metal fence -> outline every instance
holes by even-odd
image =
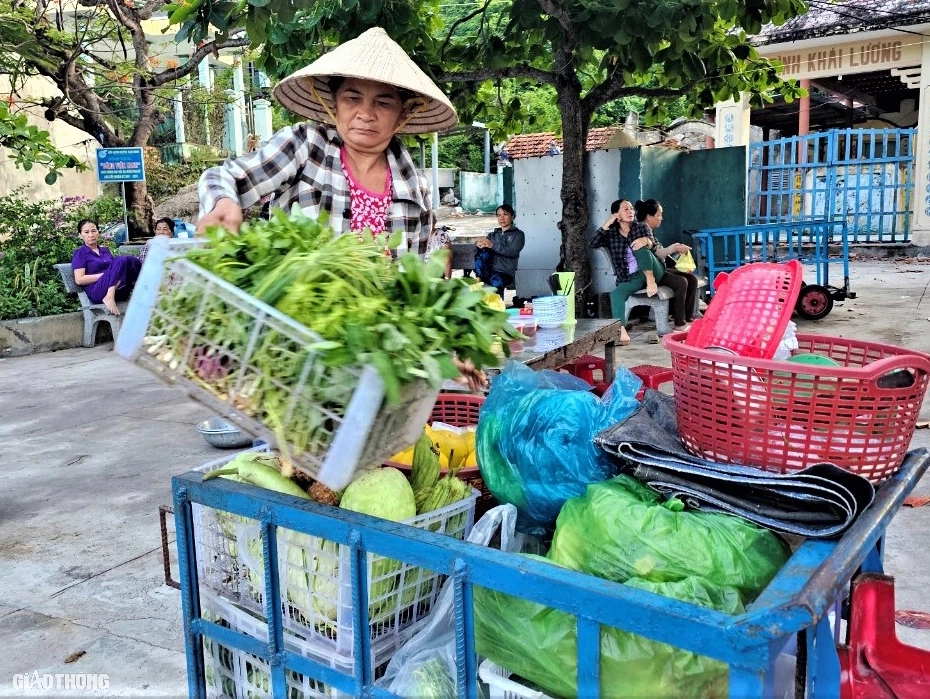
[[[800,219],[845,220],[848,224],[850,243],[909,243],[913,189],[915,129],[844,129],[810,134],[750,144],[749,151],[747,222],[751,224],[787,222]]]
[[[288,697],[287,676],[296,673],[321,681],[330,690],[356,696],[395,697],[376,683],[371,664],[371,645],[368,633],[353,634],[354,654],[342,670],[295,651],[285,645],[277,541],[289,529],[351,548],[351,595],[355,629],[369,628],[367,551],[407,562],[449,576],[453,580],[458,697],[478,697],[473,587],[481,586],[559,610],[576,617],[578,696],[597,697],[602,689],[598,656],[602,627],[611,626],[722,661],[729,665],[729,697],[773,697],[774,665],[779,652],[802,631],[799,646],[805,649],[806,696],[838,696],[841,670],[828,613],[857,570],[881,571],[880,543],[889,522],[928,467],[930,456],[922,449],[909,454],[899,472],[887,480],[878,491],[874,502],[839,540],[806,540],[745,613],[735,616],[538,561],[452,539],[447,536],[312,503],[220,479],[202,483],[202,473],[189,473],[172,479],[190,697],[207,696],[204,656],[205,640],[247,654],[269,667],[270,678],[263,694]],[[228,628],[202,617],[193,508],[195,502],[260,523],[263,585],[266,628],[259,637]]]

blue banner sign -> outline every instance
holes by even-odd
[[[97,166],[98,182],[124,182],[145,181],[143,151],[142,147],[124,147],[120,148],[102,148],[97,150]]]

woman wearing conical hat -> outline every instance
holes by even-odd
[[[235,232],[243,220],[242,210],[273,193],[275,206],[288,209],[296,203],[312,216],[328,213],[330,226],[339,233],[370,229],[374,234],[404,231],[408,249],[424,254],[429,236],[431,204],[426,180],[417,173],[412,158],[394,134],[415,134],[446,130],[457,124],[457,114],[446,96],[381,28],[374,28],[345,43],[280,82],[272,92],[282,106],[313,121],[282,129],[257,150],[205,171],[199,183],[200,213],[198,232],[208,225],[221,225]]]

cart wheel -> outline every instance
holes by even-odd
[[[818,320],[823,318],[830,313],[833,307],[833,298],[829,290],[825,287],[820,285],[811,284],[802,286],[796,305],[795,309],[799,316],[808,320]]]

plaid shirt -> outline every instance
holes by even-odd
[[[340,151],[342,141],[334,127],[309,123],[302,123],[279,131],[260,149],[206,170],[200,178],[198,190],[201,217],[210,212],[220,198],[230,198],[244,209],[257,204],[264,195],[273,194],[273,205],[288,210],[296,203],[312,218],[323,212],[330,213],[329,224],[339,235],[350,231],[351,203],[348,183],[341,164]],[[425,254],[430,228],[430,198],[426,180],[416,172],[412,157],[395,137],[385,151],[392,176],[392,199],[386,220],[385,232],[404,231],[404,239],[399,250],[410,249],[421,255]]]
[[[615,271],[617,284],[628,281],[631,277],[628,266],[628,251],[634,240],[645,237],[654,241],[651,230],[646,223],[633,221],[631,225],[630,234],[624,237],[620,232],[619,224],[614,224],[606,229],[598,228],[592,237],[589,244],[591,248],[605,248]]]

